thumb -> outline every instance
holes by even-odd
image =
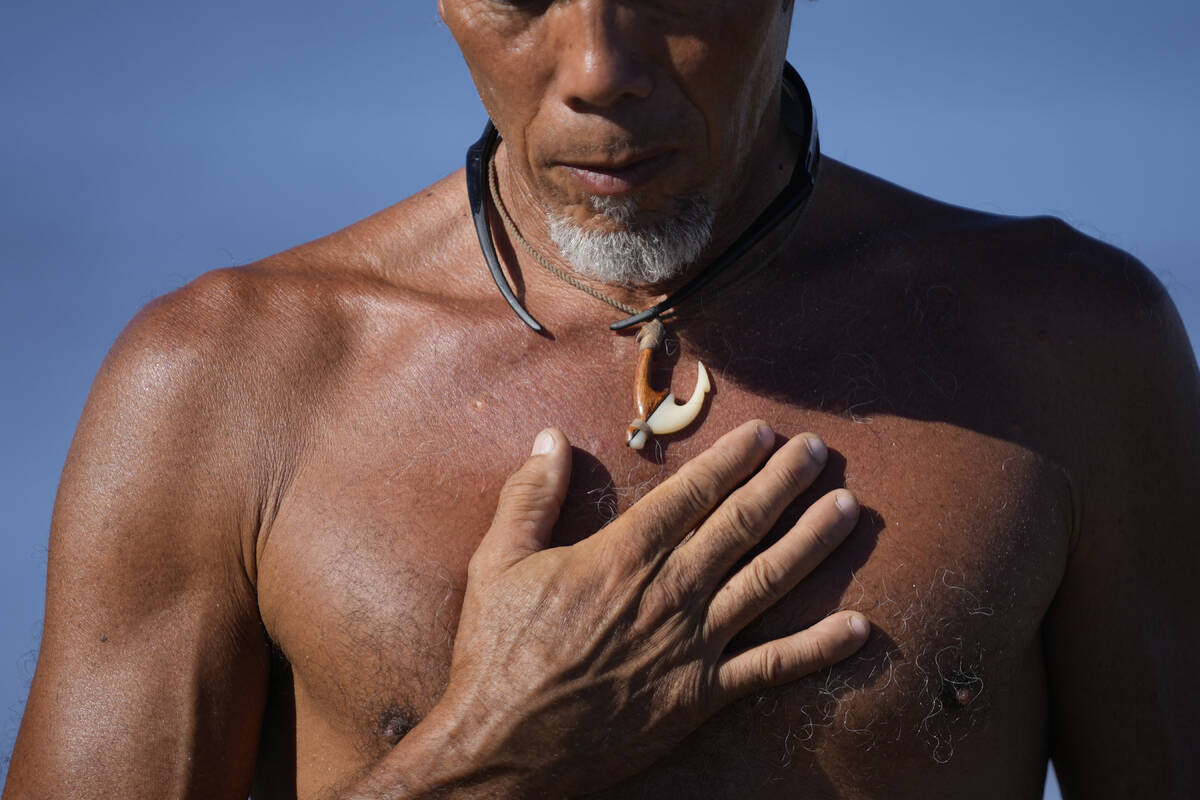
[[[510,476],[501,492],[492,525],[479,546],[477,553],[491,563],[506,566],[547,547],[568,487],[571,469],[571,450],[564,435],[556,429],[548,428],[538,433],[530,456],[522,466]]]

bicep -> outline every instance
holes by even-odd
[[[101,370],[68,458],[52,522],[44,632],[36,671],[6,785],[13,796],[159,797],[163,796],[246,797],[251,783],[267,681],[268,655],[247,560],[245,527],[254,521],[238,491],[239,454],[218,442],[204,398],[153,385],[154,358],[115,358]]]
[[[1200,670],[1197,630],[1200,602],[1195,583],[1200,571],[1200,526],[1196,493],[1200,483],[1200,390],[1194,358],[1168,300],[1162,312],[1143,327],[1143,334],[1109,353],[1111,370],[1129,372],[1097,406],[1086,467],[1080,470],[1078,536],[1062,586],[1045,624],[1045,639],[1051,687],[1052,752],[1065,797],[1196,796],[1200,791],[1200,774],[1194,754],[1200,749],[1200,696],[1195,678]]]
[[[55,579],[47,603],[58,611],[48,612],[41,652],[12,763],[8,787],[22,796],[160,797],[164,796],[245,797],[252,778],[265,689],[266,653],[259,633],[235,611],[229,595],[191,590],[186,597],[112,587],[103,582],[77,592],[78,583]],[[58,595],[76,595],[64,603]],[[87,572],[71,574],[87,580]]]

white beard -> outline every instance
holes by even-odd
[[[564,258],[581,275],[613,285],[659,284],[679,276],[711,243],[714,211],[705,197],[679,199],[675,216],[655,226],[640,229],[629,226],[637,211],[636,201],[631,198],[618,199],[594,196],[589,198],[593,209],[626,228],[611,232],[586,231],[562,215],[549,214],[550,237]]]

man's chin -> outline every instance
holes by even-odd
[[[563,215],[549,214],[550,235],[563,257],[581,275],[609,284],[630,286],[663,284],[684,274],[711,242],[714,213],[706,198],[683,198],[676,201],[677,213],[672,216],[661,216],[654,222],[643,224],[635,201],[631,198],[593,197],[590,202],[602,218],[600,226],[583,226]]]

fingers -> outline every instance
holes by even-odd
[[[538,434],[530,456],[522,466],[511,475],[502,489],[492,524],[472,560],[473,567],[482,563],[499,566],[506,566],[546,547],[567,491],[571,469],[571,450],[564,435],[556,429],[545,429]]]
[[[717,685],[721,701],[727,702],[751,692],[793,681],[847,658],[859,649],[868,638],[870,627],[865,617],[858,612],[840,612],[827,617],[810,628],[785,638],[768,642],[724,659],[717,670]]]
[[[724,435],[707,450],[687,463],[633,506],[621,518],[622,525],[610,524],[598,534],[619,551],[627,553],[639,561],[656,561],[691,532],[726,495],[752,474],[774,445],[775,435],[764,421],[750,421]]]
[[[734,575],[717,591],[709,605],[708,629],[720,642],[726,642],[749,623],[778,601],[833,552],[850,533],[858,520],[859,507],[853,495],[847,490],[837,490],[827,494],[809,507],[793,527],[773,545],[758,555]]]
[[[827,457],[826,447],[818,436],[808,434],[791,438],[754,477],[730,496],[703,524],[694,536],[669,556],[665,569],[678,571],[682,579],[708,594],[744,554],[760,541],[795,498],[812,484],[824,467]]]

